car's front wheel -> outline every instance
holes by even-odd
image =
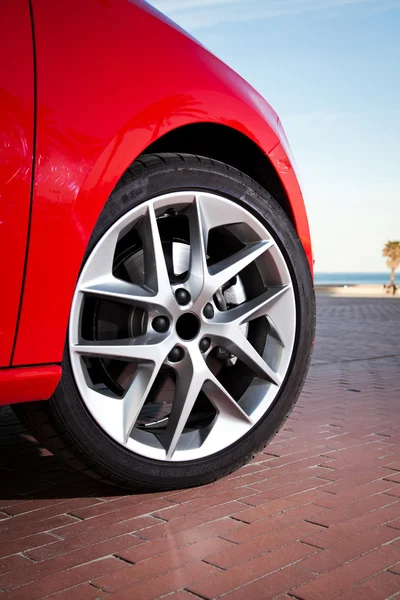
[[[62,379],[51,401],[17,406],[18,415],[49,448],[72,464],[108,481],[140,491],[179,488],[211,482],[241,466],[263,448],[282,425],[298,397],[307,372],[313,339],[315,314],[312,281],[305,255],[291,222],[275,200],[254,181],[231,167],[205,158],[185,155],[142,156],[123,177],[103,210],[90,241],[74,295],[65,350]]]

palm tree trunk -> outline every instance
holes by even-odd
[[[393,296],[394,296],[396,291],[395,282],[395,270],[393,267],[391,270],[390,281],[390,283],[392,291]]]

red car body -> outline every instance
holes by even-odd
[[[276,113],[244,80],[197,42],[142,0],[9,0],[0,7],[0,40],[1,60],[0,133],[0,247],[2,291],[0,299],[0,404],[45,399],[51,396],[61,376],[61,364],[72,298],[88,242],[103,206],[118,181],[132,162],[151,145],[156,150],[184,152],[188,149],[232,164],[262,183],[268,180],[295,225],[312,270],[312,255],[308,223],[302,196],[291,161],[286,137]]]

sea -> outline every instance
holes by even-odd
[[[339,285],[370,284],[388,284],[390,281],[390,274],[388,270],[387,272],[333,272],[335,273],[319,272],[315,272],[315,284],[320,285]]]

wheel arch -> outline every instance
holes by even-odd
[[[154,133],[146,132],[147,143],[142,139],[131,146],[129,142],[130,135],[125,135],[117,141],[115,137],[90,170],[78,193],[73,199],[68,219],[62,222],[58,221],[59,207],[50,218],[43,212],[44,220],[48,226],[54,223],[54,218],[61,224],[53,231],[48,228],[45,233],[52,238],[61,251],[57,256],[62,258],[64,277],[63,289],[57,292],[57,304],[43,301],[43,307],[37,303],[38,273],[42,281],[48,281],[47,269],[41,266],[44,246],[43,238],[44,224],[40,223],[35,250],[30,246],[30,261],[36,266],[28,271],[27,282],[24,291],[23,305],[17,338],[13,366],[59,362],[61,360],[72,297],[76,280],[79,273],[85,249],[96,222],[109,195],[132,164],[143,154],[170,152],[197,154],[226,163],[251,177],[264,188],[277,200],[292,222],[302,243],[312,271],[311,245],[307,217],[302,196],[293,167],[281,142],[265,146],[260,144],[234,127],[219,123],[215,119],[208,122],[194,122],[168,127],[154,140]],[[70,249],[76,241],[78,245],[72,254],[63,243],[68,239]],[[41,334],[40,343],[32,344],[32,340],[37,340],[38,328]],[[48,284],[40,286],[42,300],[48,296],[42,291]],[[264,121],[264,137],[271,131]],[[40,207],[41,201],[34,208],[36,215]],[[42,318],[37,318],[38,308]],[[49,188],[46,183],[46,195]]]
[[[142,155],[168,152],[194,154],[223,162],[241,171],[252,178],[271,194],[279,203],[294,225],[295,223],[293,208],[287,193],[272,162],[256,143],[239,131],[223,124],[202,122],[190,124],[176,128],[162,136],[148,146],[142,153]]]

